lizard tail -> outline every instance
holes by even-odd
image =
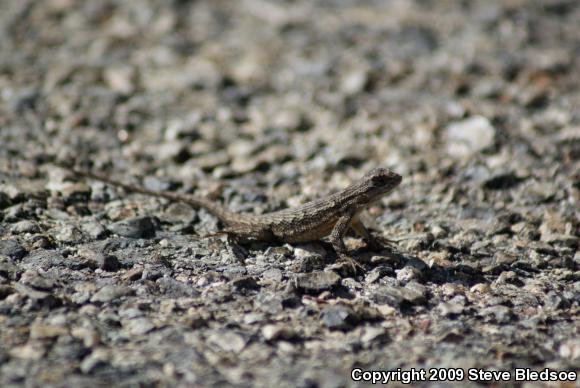
[[[199,196],[190,194],[151,190],[144,187],[130,184],[122,182],[101,174],[86,170],[81,170],[59,163],[52,163],[78,176],[96,180],[121,188],[127,191],[151,196],[164,198],[174,202],[186,203],[196,208],[204,208],[223,222],[230,225],[232,219],[236,218],[236,214],[225,207],[213,202],[206,198]]]

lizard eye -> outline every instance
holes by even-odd
[[[388,179],[389,178],[383,175],[376,175],[371,178],[372,183],[377,186],[381,186],[387,183]]]
[[[385,168],[378,168],[373,170],[366,176],[367,180],[372,186],[380,188],[385,188],[393,186],[393,187],[400,183],[402,179],[401,176],[392,171]]]

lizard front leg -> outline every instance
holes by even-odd
[[[368,247],[372,250],[378,250],[381,248],[381,244],[377,240],[368,230],[359,218],[360,217],[356,216],[352,218],[350,226],[355,233],[365,241]]]
[[[341,260],[350,263],[355,271],[357,267],[362,269],[361,265],[349,256],[345,245],[343,239],[346,232],[351,225],[354,215],[355,214],[349,213],[341,216],[335,224],[333,229],[329,237],[331,243],[335,251],[338,255]]]

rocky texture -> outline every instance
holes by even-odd
[[[580,362],[578,323],[579,302],[580,98],[580,7],[577,1],[262,1],[99,1],[0,1],[0,386],[288,385],[333,387],[353,384],[349,372],[354,366],[380,370],[441,367],[511,370],[515,367],[572,371]],[[263,212],[294,206],[344,187],[374,166],[389,166],[405,177],[401,187],[369,210],[376,234],[393,240],[389,247],[373,251],[354,238],[347,245],[368,272],[354,276],[338,264],[328,244],[231,246],[219,238],[200,238],[219,229],[216,219],[203,210],[127,193],[90,180],[79,180],[47,163],[55,159],[73,162],[153,189],[191,191],[217,199],[240,211]]]

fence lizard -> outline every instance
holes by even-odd
[[[403,177],[386,168],[376,168],[367,173],[359,180],[341,191],[324,198],[318,199],[297,207],[259,215],[234,212],[219,204],[201,196],[163,191],[156,191],[118,181],[97,173],[76,169],[60,164],[56,164],[76,175],[93,179],[133,192],[167,199],[174,202],[182,202],[197,208],[204,208],[219,219],[225,226],[224,230],[216,234],[225,234],[241,241],[252,241],[301,243],[319,240],[328,236],[335,251],[341,259],[353,264],[353,260],[349,256],[343,240],[345,234],[350,228],[372,248],[378,247],[375,240],[357,216],[362,210],[385,195],[389,193],[401,183]]]

